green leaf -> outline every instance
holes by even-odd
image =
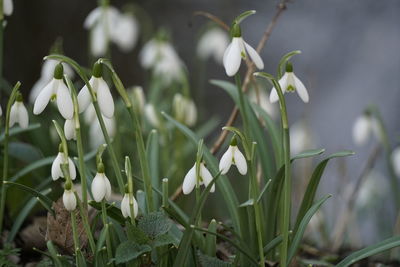
[[[216,248],[216,236],[211,234],[207,234],[206,237],[206,245],[205,243],[206,252],[205,250],[206,255],[213,257],[215,257],[217,249]],[[215,233],[217,232],[217,223],[215,219],[212,219],[209,225],[208,230],[209,231]]]
[[[58,267],[63,267],[63,266],[58,256],[58,253],[56,249],[51,241],[48,241],[47,243],[47,247],[51,255],[54,265]]]
[[[307,212],[302,219],[299,225],[298,229],[295,233],[294,237],[292,241],[289,249],[288,260],[288,265],[290,265],[291,260],[295,254],[297,250],[307,226],[313,215],[317,212],[320,207],[327,199],[331,197],[331,195],[327,195],[321,199],[311,206],[311,208],[307,210]]]
[[[282,242],[283,238],[283,237],[284,236],[280,235],[278,236],[272,240],[266,245],[264,246],[263,250],[265,254],[270,252],[270,251],[276,247]]]
[[[51,165],[55,158],[54,156],[50,157],[47,157],[32,163],[25,167],[14,175],[10,179],[11,182],[15,182],[20,178],[29,173],[41,167],[48,166],[46,165]]]
[[[248,199],[248,200],[238,206],[238,207],[242,207],[240,208],[244,207],[253,206],[255,202],[254,199]]]
[[[121,210],[114,205],[114,203],[110,204],[109,203],[105,203],[107,211],[107,215],[120,223],[120,224],[125,225],[125,220],[123,216],[122,215]],[[101,203],[98,203],[92,200],[88,202],[90,206],[91,206],[99,211],[101,211]]]
[[[290,58],[294,56],[294,55],[301,54],[301,52],[300,50],[297,50],[290,52],[284,55],[281,59],[278,66],[278,80],[282,77],[282,73],[283,67],[284,69],[286,64],[290,59]]]
[[[307,211],[311,207],[315,197],[319,184],[320,180],[329,161],[334,158],[341,157],[349,156],[355,153],[351,151],[345,150],[332,154],[318,164],[313,173],[309,182],[301,204],[296,220],[296,223],[294,229],[294,233],[296,234],[298,228],[300,223]]]
[[[171,226],[171,221],[167,218],[163,212],[153,212],[148,214],[147,214],[140,218],[138,222],[138,228],[142,230],[144,232],[152,239],[156,238],[158,236],[162,235],[166,233],[170,230]]]
[[[131,260],[135,259],[141,255],[152,250],[150,246],[146,245],[140,245],[132,241],[129,240],[122,243],[117,247],[116,252],[115,259],[117,264],[125,263]]]
[[[109,225],[107,224],[102,230],[99,237],[97,241],[96,248],[96,254],[97,254],[102,250],[103,246],[106,241],[106,238],[108,233]]]
[[[49,198],[40,192],[39,192],[34,189],[27,186],[21,184],[8,181],[3,181],[4,185],[9,186],[14,186],[21,190],[22,190],[29,193],[34,196],[39,198],[40,199],[45,203],[44,207],[54,216],[54,210],[51,209],[52,203],[53,201]]]
[[[270,178],[264,186],[258,197],[256,202],[259,203],[261,200],[264,193],[265,193],[272,181]]]
[[[41,125],[40,123],[30,124],[27,128],[13,127],[9,132],[9,137],[15,136],[21,133],[32,131],[41,127]],[[0,142],[3,142],[5,137],[5,133],[3,132],[0,136]]]
[[[228,267],[232,266],[232,264],[228,262],[225,262],[215,257],[216,256],[212,257],[207,255],[202,254],[199,250],[198,255],[198,256],[200,263],[200,265],[203,267]]]
[[[160,189],[160,185],[159,168],[159,139],[157,131],[153,129],[148,136],[146,149],[148,161],[150,172],[152,186],[158,189]],[[157,194],[153,197],[157,207],[159,206],[159,198]]]
[[[312,150],[307,150],[302,152],[298,154],[293,157],[292,156],[292,160],[298,159],[305,158],[313,157],[321,154],[325,152],[325,149],[310,149]]]
[[[127,223],[127,231],[129,239],[140,245],[147,244],[151,241],[150,240],[146,233],[142,230],[137,227],[136,226],[129,223],[128,225]]]
[[[357,262],[358,261],[363,259],[383,252],[390,249],[400,246],[400,236],[394,236],[378,243],[367,247],[355,252],[354,252],[348,256],[336,265],[336,267],[346,267]]]
[[[247,11],[246,11],[237,16],[234,20],[234,23],[240,24],[243,20],[252,15],[256,13],[256,11],[254,10],[249,10]]]
[[[36,147],[26,143],[18,142],[10,142],[9,145],[9,155],[16,159],[17,159],[26,163],[28,163],[33,162],[42,158],[43,156],[39,149],[36,148]]]
[[[163,234],[165,235],[160,235],[155,238],[152,242],[151,244],[154,248],[166,245],[173,244],[175,243],[175,239],[169,234]]]

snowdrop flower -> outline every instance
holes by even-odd
[[[22,101],[22,95],[18,92],[16,99],[16,100],[12,106],[11,105],[10,116],[9,127],[11,128],[15,123],[19,124],[22,129],[27,128],[29,123],[29,119],[28,112]]]
[[[291,155],[293,156],[298,154],[308,149],[310,149],[314,148],[314,140],[316,140],[316,138],[304,120],[301,120],[294,123],[294,124],[290,126],[290,135]]]
[[[190,194],[193,190],[197,182],[198,179],[199,181],[199,185],[203,184],[207,187],[212,180],[213,178],[211,174],[208,169],[204,166],[204,163],[200,163],[199,177],[196,177],[196,162],[194,165],[188,172],[184,178],[182,189],[184,194]],[[215,190],[215,184],[213,184],[211,188],[210,192],[214,192]]]
[[[192,126],[196,123],[197,119],[197,111],[196,107],[194,103],[191,99],[184,97],[180,94],[178,93],[174,95],[173,102],[173,111],[174,109],[175,118],[179,121],[184,123],[189,126]]]
[[[391,158],[394,170],[397,176],[400,177],[400,146],[399,146],[392,151]]]
[[[201,37],[198,43],[197,48],[197,55],[201,58],[205,60],[213,56],[214,61],[219,64],[222,64],[223,56],[225,51],[229,44],[229,37],[227,33],[223,30],[217,27],[213,27],[213,28],[206,31]]]
[[[64,133],[67,140],[76,140],[75,122],[75,118],[68,120],[65,121],[64,126]]]
[[[294,73],[292,64],[288,61],[286,67],[286,71],[285,73],[278,82],[282,90],[282,93],[288,92],[292,92],[296,91],[303,102],[308,103],[309,101],[309,96],[307,90],[302,82],[297,77]],[[275,88],[275,87],[271,89],[270,98],[270,102],[273,103],[278,101],[279,99],[276,89]]]
[[[102,77],[102,65],[99,63],[95,63],[93,69],[93,75],[89,81],[89,83],[97,97],[97,99],[101,113],[108,118],[112,118],[114,114],[114,102],[111,94],[110,89],[107,84]],[[92,102],[92,98],[89,90],[86,84],[80,91],[77,98],[78,98],[79,110],[80,112],[84,112]]]
[[[380,135],[379,131],[379,127],[377,122],[375,118],[368,114],[364,113],[356,119],[356,120],[353,127],[353,139],[356,145],[361,146],[366,144],[370,138],[371,134],[372,135],[376,136],[379,140]]]
[[[59,64],[59,61],[51,59],[46,59],[43,64],[41,71],[41,75],[39,79],[33,86],[30,92],[29,98],[29,102],[33,104],[34,103],[42,88],[46,86],[51,80],[53,78],[54,70],[57,64]],[[64,72],[69,76],[67,77],[73,78],[74,76],[74,72],[71,67],[67,64],[62,63],[62,64],[64,68]]]
[[[131,217],[131,212],[129,202],[129,194],[126,192],[121,202],[121,211],[124,217],[124,218]],[[136,200],[132,194],[133,206],[134,217],[135,219],[138,213],[138,204]]]
[[[161,122],[158,115],[156,110],[153,104],[146,104],[144,108],[145,117],[146,117],[148,121],[152,126],[157,128],[161,126]]]
[[[89,126],[89,135],[90,147],[94,149],[105,142],[104,136],[98,119],[93,105],[90,105],[87,109],[84,114],[84,120]],[[108,118],[102,115],[103,120],[105,125],[105,127],[110,137],[112,138],[115,136],[116,132],[116,122],[114,117],[110,118]]]
[[[61,164],[65,164],[66,158],[65,154],[62,150],[62,145],[60,144],[59,148],[59,152],[58,154],[54,160],[51,167],[51,175],[54,181],[61,177],[65,178],[61,168]],[[70,178],[75,181],[76,175],[76,171],[75,166],[73,162],[69,156],[68,159],[68,165]]]
[[[123,52],[127,52],[133,49],[138,39],[139,31],[139,27],[138,22],[135,17],[131,14],[127,13],[128,14],[120,14],[116,22],[115,28],[111,32],[111,40],[115,42],[117,45]]]
[[[230,145],[227,150],[223,155],[220,161],[219,166],[219,171],[220,169],[222,175],[225,175],[229,170],[232,164],[236,165],[237,168],[240,174],[245,175],[246,175],[247,171],[247,164],[246,160],[244,156],[237,146],[237,142],[236,138],[233,138]]]
[[[8,16],[12,15],[13,11],[13,1],[11,0],[3,0],[3,9],[4,15]]]
[[[387,180],[382,174],[374,170],[370,171],[366,177],[359,190],[356,201],[356,205],[359,209],[373,205],[377,203],[377,200],[382,199],[388,194],[389,186]]]
[[[0,105],[0,116],[2,116],[2,109]]]
[[[248,53],[250,58],[254,63],[258,69],[263,69],[264,65],[263,61],[257,51],[243,40],[241,33],[240,27],[237,23],[232,26],[232,35],[233,37],[231,42],[226,49],[223,56],[223,64],[225,68],[226,74],[229,76],[234,76],[238,71],[240,67],[242,58],[246,59]]]
[[[65,187],[63,195],[63,203],[66,210],[70,211],[74,211],[76,208],[76,203],[77,205],[76,199],[72,186],[71,182],[67,182],[65,185]]]
[[[140,86],[134,86],[130,91],[130,95],[132,96],[133,104],[134,107],[138,113],[142,114],[144,110],[145,102],[146,102],[145,97],[143,90],[144,89]]]
[[[277,117],[278,113],[276,106],[274,105],[270,102],[266,93],[264,90],[258,90],[258,92],[254,89],[250,91],[248,95],[251,102],[256,104],[262,108],[273,120]],[[256,110],[257,115],[259,116],[258,112]]]
[[[72,119],[73,115],[73,104],[71,96],[69,90],[63,81],[63,66],[59,63],[56,67],[54,71],[54,75],[52,80],[44,87],[35,100],[33,112],[36,115],[41,114],[48,104],[50,100],[56,99],[58,109],[62,116],[66,119]]]
[[[93,180],[91,185],[91,189],[93,197],[96,202],[101,202],[103,199],[108,200],[110,199],[112,190],[110,182],[104,172],[104,165],[101,163],[99,163],[97,173]]]

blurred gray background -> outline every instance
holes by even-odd
[[[288,8],[279,20],[262,54],[265,64],[265,71],[274,73],[281,56],[289,51],[300,49],[303,53],[293,59],[296,75],[302,79],[310,94],[310,103],[306,105],[293,93],[287,96],[291,123],[305,117],[314,134],[315,147],[327,149],[327,154],[344,149],[354,150],[357,154],[342,161],[333,161],[323,178],[320,193],[333,193],[333,197],[326,205],[325,213],[328,223],[333,223],[342,202],[341,194],[352,180],[359,176],[366,161],[374,146],[375,140],[363,147],[355,147],[352,138],[352,127],[355,120],[369,103],[379,107],[394,145],[400,141],[400,105],[400,0],[296,0],[288,3]],[[23,84],[22,91],[27,95],[33,83],[39,78],[42,57],[46,55],[57,37],[62,37],[65,54],[75,59],[81,64],[88,65],[87,33],[82,26],[86,16],[97,5],[96,1],[70,0],[66,1],[46,0],[14,0],[14,15],[9,18],[5,35],[5,78],[13,84],[19,79]],[[248,9],[257,9],[257,14],[244,21],[242,31],[245,39],[255,47],[274,13],[277,1],[229,1],[225,0],[163,1],[134,1],[151,15],[155,28],[162,26],[170,29],[175,46],[188,67],[189,72],[195,72],[197,64],[194,55],[198,31],[208,20],[191,16],[194,11],[203,10],[219,16],[227,23],[238,14]],[[137,55],[141,48],[142,42],[128,55],[114,49],[112,53],[113,61],[126,85],[143,84],[143,71],[138,64]],[[201,115],[203,119],[211,115],[218,115],[222,121],[226,120],[233,105],[229,97],[221,90],[205,83],[204,91],[208,106]],[[379,234],[371,234],[375,221],[360,225],[367,234],[362,236],[361,243],[369,243],[382,238]],[[226,79],[223,68],[210,61],[207,65],[207,78]],[[387,199],[382,201],[377,214],[369,216],[380,221],[379,212],[390,210],[390,198],[389,193]],[[384,219],[388,227],[394,223],[394,212],[386,212]],[[377,170],[383,173],[382,179],[386,179],[383,160],[379,160]],[[120,8],[129,1],[115,0],[110,3]],[[343,179],[338,170],[339,166],[345,167]]]

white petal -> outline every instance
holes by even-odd
[[[105,198],[106,200],[110,200],[112,192],[112,190],[110,182],[108,178],[104,175],[106,190]]]
[[[68,158],[69,171],[70,177],[73,180],[75,180],[76,176],[76,169],[74,163],[71,159],[72,158]]]
[[[245,175],[247,174],[247,163],[245,158],[241,151],[237,147],[232,150],[234,150],[233,155],[235,163],[236,166],[240,174]]]
[[[394,169],[395,172],[398,177],[400,176],[400,147],[398,147],[394,149],[391,156],[392,162]]]
[[[36,115],[40,114],[45,108],[50,100],[52,96],[54,93],[54,89],[56,85],[57,81],[54,79],[52,79],[42,90],[37,97],[34,104],[33,113]]]
[[[97,57],[104,56],[107,50],[108,40],[107,34],[105,31],[105,26],[101,23],[97,23],[92,29],[90,33],[90,50],[93,56]]]
[[[363,116],[358,117],[355,122],[353,128],[353,139],[356,145],[364,145],[368,140],[370,136],[371,130],[371,126],[369,117],[365,115],[361,115]]]
[[[121,202],[121,211],[124,218],[128,218],[126,217],[130,216],[129,201],[129,195],[127,194],[125,194]]]
[[[71,211],[75,210],[76,206],[76,199],[74,194],[72,190],[65,190],[63,196],[63,203],[66,210]]]
[[[228,55],[230,50],[232,46],[232,42],[226,47],[223,57],[223,64],[225,67],[227,56]]]
[[[13,12],[13,1],[11,0],[3,0],[3,9],[4,15],[10,16]]]
[[[102,7],[97,7],[89,13],[89,14],[86,18],[84,22],[84,28],[88,29],[92,28],[99,19],[101,17]]]
[[[246,50],[248,53],[251,59],[254,63],[258,69],[262,69],[264,68],[264,64],[263,61],[258,53],[255,49],[245,42],[243,40],[243,42],[245,46]]]
[[[106,182],[103,173],[97,173],[93,180],[91,185],[91,189],[93,197],[96,202],[101,202],[104,198],[105,197],[107,188],[106,187]]]
[[[71,96],[69,90],[62,80],[60,80],[59,83],[57,90],[57,105],[58,109],[62,116],[66,119],[72,119],[73,117],[73,104]]]
[[[43,88],[47,85],[52,78],[44,77],[42,77],[37,80],[30,91],[29,98],[29,102],[33,104]],[[54,68],[53,69],[54,71]]]
[[[145,116],[151,125],[155,127],[159,127],[160,125],[160,121],[157,112],[154,107],[154,105],[150,104],[146,104],[144,109],[145,115]]]
[[[207,168],[205,167],[203,163],[201,163],[200,168],[200,175],[203,180],[205,186],[207,187],[209,184],[213,179],[212,175],[211,174]],[[215,191],[215,184],[213,184],[210,191],[211,193]]]
[[[303,101],[303,102],[308,103],[309,99],[309,96],[307,90],[304,85],[298,77],[293,73],[295,86],[297,92],[300,97]]]
[[[54,181],[61,177],[63,177],[62,171],[60,165],[62,163],[63,159],[63,154],[59,153],[58,154],[52,164],[51,169],[51,175]]]
[[[24,129],[28,127],[29,123],[29,117],[28,112],[26,108],[22,102],[18,105],[18,119],[20,127]]]
[[[188,172],[184,178],[182,189],[184,194],[190,194],[194,188],[196,184],[196,165],[194,165]]]
[[[288,75],[289,74],[285,73],[278,82],[281,88],[283,94],[285,93],[287,85],[287,81]],[[277,91],[275,87],[274,86],[271,90],[269,99],[270,99],[271,104],[272,103],[276,102],[280,99],[279,98]]]
[[[138,37],[138,32],[139,30],[138,23],[134,16],[127,14],[128,15],[123,15],[119,17],[115,28],[111,33],[111,37],[114,42],[118,45],[120,49],[126,52],[132,49],[135,45],[137,41]]]
[[[103,79],[104,78],[96,78],[98,79],[97,98],[101,113],[108,118],[112,118],[114,114],[114,102],[109,88],[107,84]]]
[[[75,124],[75,120],[73,119],[69,120],[66,120],[64,126],[64,133],[67,140],[76,139]]]
[[[2,116],[2,109],[0,105],[0,116]]]
[[[86,85],[79,91],[77,98],[79,107],[79,112],[81,113],[85,111],[91,103],[92,99],[90,92]],[[89,82],[89,83],[93,88],[93,80],[94,78],[92,77]]]
[[[138,204],[135,198],[132,196],[133,200],[133,204],[134,218],[136,218],[138,214]]]
[[[222,175],[225,175],[229,170],[232,164],[233,155],[232,152],[231,146],[229,146],[229,147],[226,152],[225,152],[221,158],[219,165],[219,170],[220,170]]]
[[[241,62],[241,53],[240,44],[242,40],[243,39],[234,37],[232,40],[229,50],[224,57],[225,58],[224,62],[224,66],[226,71],[227,76],[233,76],[238,72]]]
[[[16,101],[11,107],[10,113],[9,124],[10,129],[18,120],[18,105]]]

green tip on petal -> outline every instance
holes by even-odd
[[[70,190],[72,189],[72,185],[71,181],[67,181],[64,186],[64,189],[69,191]]]
[[[104,173],[104,168],[105,170],[104,165],[101,161],[99,164],[98,162],[97,168],[97,172],[100,173]]]
[[[288,61],[286,64],[286,72],[293,72],[293,67],[292,63]]]
[[[231,28],[231,36],[234,37],[240,37],[242,36],[241,32],[241,28],[240,28],[239,24],[234,22]]]
[[[23,102],[23,98],[22,94],[18,91],[16,97],[16,101],[19,102]]]
[[[63,77],[63,67],[62,63],[58,63],[55,68],[54,71],[54,76],[52,76],[56,79],[62,79]]]
[[[102,76],[102,67],[101,63],[96,62],[95,64],[94,62],[93,69],[93,76],[97,78],[103,77]]]

